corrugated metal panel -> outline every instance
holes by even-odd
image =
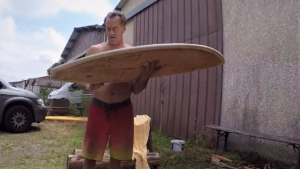
[[[135,114],[148,114],[152,119],[151,123],[154,129],[159,129],[161,120],[163,133],[170,136],[185,139],[193,139],[196,131],[200,132],[205,129],[206,125],[219,123],[219,119],[221,95],[222,71],[222,66],[197,72],[189,73],[150,80],[146,89],[140,94],[132,97]],[[175,43],[180,42],[207,45],[223,52],[222,35],[222,23],[221,0],[161,0],[152,5],[136,16],[135,21],[134,45],[142,45],[160,43]]]
[[[91,46],[95,44],[101,43],[101,42],[105,41],[105,33],[104,31],[98,32],[100,31],[87,31],[79,33],[79,36],[73,44],[72,48],[68,53],[67,59],[64,61],[66,62],[70,60],[79,54],[86,50]]]

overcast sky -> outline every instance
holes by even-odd
[[[59,60],[61,54],[72,32],[74,27],[78,27],[97,24],[102,24],[104,16],[116,6],[119,0],[34,0],[0,0],[0,77],[8,82],[24,80],[30,78],[48,75],[45,73],[51,65]]]

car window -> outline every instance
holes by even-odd
[[[68,87],[72,85],[74,83],[69,83],[71,82],[67,83],[64,85],[59,89],[57,90],[61,91],[64,90],[68,90]]]

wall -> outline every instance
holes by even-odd
[[[206,125],[219,123],[219,118],[221,95],[222,67],[215,67],[207,70],[179,75],[153,79],[149,81],[147,88],[140,94],[132,97],[135,114],[148,114],[152,119],[151,124],[155,130],[160,128],[160,121],[162,124],[162,130],[164,134],[174,137],[185,139],[194,139],[194,132],[200,132],[205,129]],[[222,53],[222,25],[221,4],[221,0],[160,0],[144,10],[135,17],[134,38],[134,45],[138,45],[179,42],[201,44],[212,47],[218,50]]]
[[[126,32],[124,34],[123,39],[124,37],[124,41],[127,45],[128,44],[132,46],[134,45],[133,42],[133,37],[134,23],[134,19],[129,19],[131,20],[128,20],[126,28]]]
[[[277,0],[250,0],[222,0],[223,11],[224,33],[224,54],[225,58],[223,87],[222,112],[221,124],[225,126],[244,130],[276,135],[280,136],[300,138],[299,132],[300,128],[299,99],[300,77],[300,11],[299,13],[300,5],[299,0],[291,0],[287,1]],[[292,147],[288,147],[284,144],[232,135],[229,141],[229,147],[245,150],[253,150],[256,145],[255,150],[266,156],[285,161],[295,160],[295,156]]]
[[[130,12],[137,7],[146,1],[148,0],[128,0],[124,5],[122,8],[122,12],[126,14]]]
[[[133,42],[133,38],[134,22],[134,18],[130,18],[132,19],[129,19],[127,25],[127,29],[125,33],[124,34],[124,42],[128,44],[133,46],[134,45]],[[128,0],[124,5],[122,8],[122,12],[126,15],[127,14],[140,5],[147,0]]]
[[[33,87],[32,85],[32,90],[31,91],[37,94],[39,94],[40,90],[40,86],[36,85],[34,85]]]
[[[24,90],[25,86],[25,80],[17,82],[10,82],[10,83],[19,88],[23,88]]]

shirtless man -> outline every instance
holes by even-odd
[[[153,61],[141,67],[141,73],[138,79],[132,82],[120,83],[94,84],[76,84],[80,88],[93,91],[93,98],[91,106],[90,104],[89,116],[86,131],[84,138],[84,145],[82,155],[85,159],[83,169],[96,169],[96,160],[102,160],[102,158],[109,138],[110,154],[110,169],[120,169],[121,160],[132,160],[134,129],[134,119],[132,105],[130,99],[131,93],[138,94],[145,89],[149,79],[157,69],[161,68],[158,61]],[[126,19],[122,12],[116,11],[109,12],[105,20],[108,41],[103,43],[91,46],[86,53],[87,58],[90,55],[97,53],[120,48],[131,47],[123,42],[123,34],[126,29]]]

